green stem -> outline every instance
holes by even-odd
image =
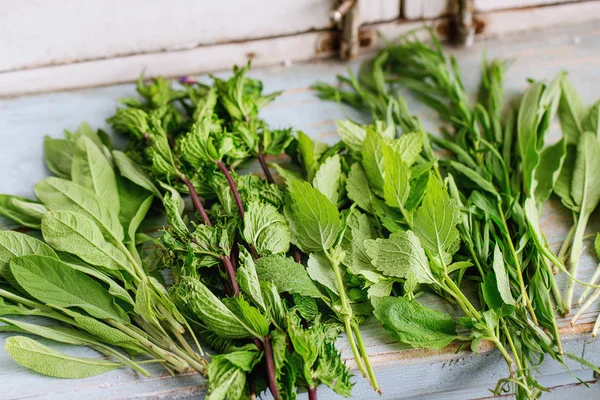
[[[577,302],[577,305],[581,305],[589,295],[589,294],[592,289],[590,286],[587,286]],[[597,281],[600,277],[600,264],[598,264],[597,268],[589,282],[590,285],[595,285]]]
[[[559,251],[558,256],[559,259],[564,262],[567,260],[567,255],[572,243],[572,239],[575,232],[576,227],[577,223],[577,216],[575,213],[573,216],[573,224],[570,229]]]
[[[351,318],[348,316],[344,316],[344,323],[346,332],[351,349],[356,362],[359,369],[363,377],[367,379],[368,375],[356,343],[354,337],[352,330],[351,322]]]
[[[352,323],[352,328],[356,337],[357,342],[359,351],[365,363],[365,367],[366,367],[369,378],[375,390],[379,394],[381,394],[381,390],[377,382],[374,371],[370,363],[367,351],[361,336],[359,328],[357,323],[354,320]]]
[[[547,259],[542,259],[541,261],[547,270],[550,281],[551,289],[557,308],[562,315],[566,315],[568,313],[565,308],[564,303],[561,292],[553,272],[553,268],[549,265]]]
[[[510,237],[509,230],[505,215],[502,208],[500,201],[498,201],[497,206],[498,210],[500,214],[504,229],[501,229],[505,238],[508,243],[509,249],[514,260],[519,285],[523,299],[523,302],[527,309],[528,309],[532,319],[536,325],[538,325],[538,321],[534,310],[530,300],[526,289],[522,271],[520,261],[519,263],[518,255],[512,241],[512,238]]]
[[[130,359],[124,356],[117,351],[107,346],[100,343],[95,344],[90,344],[89,346],[102,353],[106,355],[111,356],[120,361],[124,364],[135,370],[148,378],[152,375],[137,363]]]
[[[570,259],[570,274],[574,278],[576,278],[577,271],[583,244],[583,239],[590,214],[588,213],[581,213],[578,219],[571,250]],[[575,282],[572,278],[568,283],[566,294],[566,310],[570,310],[573,298],[575,285]]]
[[[479,311],[474,308],[474,307],[464,294],[451,278],[446,274],[443,276],[444,282],[448,288],[448,292],[455,298],[461,308],[462,308],[466,315],[479,321],[481,320],[481,316]]]

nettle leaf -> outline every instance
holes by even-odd
[[[240,264],[241,264],[236,273],[237,280],[242,291],[248,295],[254,302],[265,310],[266,306],[263,299],[260,284],[259,277],[257,273],[255,262],[250,255],[244,248],[240,253]]]
[[[27,255],[13,258],[10,263],[11,274],[21,287],[31,296],[47,304],[65,308],[76,307],[84,310],[94,317],[102,319],[113,319],[124,322],[129,321],[126,313],[116,304],[112,295],[99,283],[83,273],[72,268],[67,264],[55,258],[36,255]]]
[[[592,132],[586,132],[580,137],[580,142],[577,148],[577,155],[572,183],[571,194],[574,201],[579,207],[582,213],[592,213],[600,200],[600,141]]]
[[[402,158],[401,153],[397,152],[390,146],[384,145],[383,149],[384,155],[384,166],[385,174],[383,191],[386,204],[404,211],[404,206],[410,194],[410,170],[409,166]]]
[[[337,284],[333,267],[325,254],[321,253],[311,253],[308,260],[306,270],[312,280],[317,282],[324,286],[339,296],[339,289]]]
[[[118,214],[120,208],[119,195],[117,188],[117,184],[113,168],[109,161],[99,148],[88,138],[84,136],[77,140],[74,155],[73,153],[71,176],[72,181],[93,191],[102,200],[102,204],[107,208]]]
[[[559,103],[558,114],[562,131],[567,143],[574,144],[579,143],[579,138],[583,132],[582,123],[587,113],[587,108],[574,87],[565,76],[561,81],[561,95]]]
[[[71,171],[72,159],[75,147],[74,143],[68,139],[58,139],[47,136],[44,139],[44,157],[46,165],[51,172],[58,177],[68,179],[70,179]]]
[[[188,307],[210,330],[227,339],[240,339],[251,338],[254,336],[254,332],[248,329],[234,313],[199,280],[189,277],[184,277],[179,284],[172,286],[171,293],[176,301]]]
[[[244,216],[244,223],[243,236],[245,241],[250,244],[254,245],[260,255],[265,255],[281,253],[285,253],[289,250],[290,240],[290,231],[285,217],[273,206],[269,204],[256,201],[252,201],[247,205],[247,209]]]
[[[439,258],[446,265],[450,263],[453,254],[457,251],[460,244],[460,236],[457,227],[460,217],[456,202],[450,198],[445,188],[435,179],[430,179],[428,185],[426,194],[423,199],[422,204],[416,211],[414,222],[414,232],[419,239],[423,247]]]
[[[260,281],[265,281],[272,282],[280,292],[287,292],[317,298],[322,297],[321,293],[309,276],[306,270],[302,264],[296,263],[293,259],[279,255],[271,255],[273,256],[262,257],[256,260],[256,270]]]
[[[133,273],[133,269],[124,253],[120,251],[117,247],[105,239],[97,225],[91,219],[80,213],[68,211],[50,211],[43,216],[42,223],[42,233],[46,241],[56,249],[62,251],[76,255],[89,264],[103,267],[109,270],[123,270]]]
[[[424,143],[423,132],[409,132],[411,133],[406,133],[391,142],[391,145],[396,153],[398,153],[403,161],[409,166],[413,165],[422,151]]]
[[[420,283],[430,284],[436,282],[436,280],[431,271],[427,257],[421,245],[418,237],[411,231],[399,232],[391,234],[388,239],[366,239],[364,245],[373,265],[384,274],[390,277],[409,279],[413,279]]]
[[[552,192],[561,172],[567,153],[567,142],[563,137],[555,144],[544,148],[541,153],[539,164],[535,171],[535,178],[533,185],[534,197],[539,204],[543,204],[548,198]]]
[[[337,205],[341,199],[342,177],[343,179],[340,159],[338,154],[335,155],[326,159],[320,166],[313,181],[313,186],[326,196],[330,202]]]
[[[141,187],[147,190],[160,199],[162,197],[160,192],[153,182],[151,178],[141,167],[122,152],[114,150],[112,153],[115,163],[121,175]]]
[[[39,240],[20,232],[0,230],[0,275],[4,276],[12,258],[27,255],[36,255],[58,258],[58,257],[54,250],[43,242]]]
[[[44,375],[60,378],[80,379],[105,373],[120,368],[122,364],[102,359],[93,359],[70,356],[66,354],[52,349],[32,339],[21,336],[14,336],[7,339],[5,343],[5,349],[16,362],[27,368]]]
[[[369,186],[369,183],[360,163],[357,162],[352,165],[346,181],[346,190],[349,198],[365,211],[369,213],[373,213],[372,203],[374,196]]]
[[[356,152],[360,152],[361,150],[367,134],[365,129],[361,126],[349,120],[336,120],[335,122],[337,126],[338,133],[340,136],[343,142],[347,145],[349,149]]]
[[[385,329],[391,332],[396,339],[413,347],[421,347],[433,349],[441,349],[445,347],[457,338],[456,329],[456,324],[452,317],[448,314],[427,308],[415,300],[409,300],[403,297],[386,297],[382,298],[373,298],[372,302],[376,318],[381,321]]]
[[[84,187],[73,182],[58,178],[51,177],[39,182],[35,186],[35,192],[37,196],[49,210],[56,210],[77,211],[94,220],[103,231],[120,241],[124,240],[124,233],[117,214],[105,206],[102,199],[97,196],[94,192]]]
[[[12,220],[20,225],[35,229],[39,229],[42,215],[48,210],[43,204],[23,197],[10,195],[0,195],[0,214]]]
[[[298,246],[305,253],[330,249],[335,243],[342,228],[342,221],[336,206],[329,201],[319,190],[312,187],[309,183],[300,181],[294,181],[289,183],[289,190],[290,200],[289,205],[285,210],[285,214],[290,226],[292,237],[292,242]]]
[[[377,133],[369,129],[361,151],[362,157],[362,165],[366,176],[371,186],[377,189],[381,190],[384,185],[385,164],[384,155],[384,146],[385,144],[382,137]]]

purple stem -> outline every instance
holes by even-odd
[[[275,400],[281,400],[280,396],[276,382],[275,373],[275,369],[272,350],[271,344],[269,336],[264,336],[264,349],[266,362],[269,387],[273,396]]]
[[[232,287],[234,296],[236,296],[236,297],[240,295],[240,289],[238,284],[236,280],[236,274],[230,258],[227,256],[223,255],[222,257],[221,255],[221,260],[224,266],[230,282]]]
[[[317,400],[317,391],[316,387],[309,387],[308,390],[308,399],[311,400]]]
[[[269,183],[274,183],[274,179],[266,163],[266,161],[264,155],[259,147],[257,156],[258,160]]]
[[[193,185],[187,177],[181,173],[180,178],[185,184],[188,188],[193,203],[195,208],[202,218],[203,222],[208,226],[213,226],[199,198],[198,194]]]

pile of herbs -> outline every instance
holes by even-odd
[[[354,223],[347,233],[347,270],[362,279],[378,319],[398,340],[416,347],[441,348],[454,341],[469,341],[475,353],[481,340],[492,341],[506,361],[510,376],[499,381],[494,393],[513,392],[522,399],[538,398],[545,389],[533,375],[547,354],[566,368],[565,356],[595,370],[599,369],[578,356],[564,352],[554,313],[568,314],[575,281],[596,289],[595,280],[588,284],[577,280],[575,275],[587,221],[598,202],[600,147],[597,104],[587,109],[563,73],[548,83],[532,81],[526,92],[514,102],[505,104],[503,89],[504,62],[484,62],[478,101],[472,105],[463,86],[456,60],[445,55],[438,40],[432,35],[431,44],[423,43],[415,32],[388,44],[377,56],[363,64],[358,77],[350,73],[337,79],[350,88],[346,90],[319,82],[314,86],[320,98],[338,102],[372,113],[373,125],[361,125],[348,121],[338,121],[338,130],[343,142],[336,157],[344,158],[346,190]],[[552,251],[538,225],[542,206],[554,191],[573,212],[575,226],[558,258]],[[441,137],[428,134],[416,117],[411,116],[398,88],[407,88],[421,101],[437,112],[443,123]],[[413,298],[431,290],[460,307],[465,316],[457,319],[426,307]],[[563,128],[563,139],[546,148],[543,140],[557,111]],[[569,276],[569,287],[564,300],[553,273],[559,270]],[[435,146],[450,155],[441,159],[431,150]],[[479,297],[475,303],[466,295],[473,286]],[[571,273],[566,270],[563,260],[569,248]]]

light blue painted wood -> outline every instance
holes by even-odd
[[[113,113],[116,107],[115,99],[135,94],[133,84],[106,87],[4,100],[0,100],[0,192],[32,197],[34,183],[48,175],[42,160],[42,139],[44,135],[60,136],[63,129],[73,130],[84,120],[98,128],[108,128],[104,120]],[[383,392],[382,399],[416,398],[439,399],[459,399],[487,397],[498,379],[506,376],[505,364],[496,352],[487,352],[477,356],[469,352],[437,352],[409,349],[397,343],[373,320],[362,328]],[[573,83],[588,104],[594,101],[600,92],[600,82],[598,78],[600,35],[597,27],[583,26],[494,41],[487,44],[489,58],[500,57],[512,60],[513,64],[507,74],[507,91],[513,95],[522,91],[527,85],[525,79],[531,76],[549,79],[562,69],[569,71]],[[204,379],[196,375],[170,377],[158,368],[148,368],[157,375],[145,379],[127,368],[83,380],[62,380],[44,377],[26,370],[13,362],[5,352],[0,350],[0,399],[97,399],[138,398],[153,399],[202,397],[206,390]],[[334,120],[348,117],[366,122],[368,116],[316,99],[308,87],[318,79],[333,83],[336,74],[344,73],[346,65],[333,61],[254,70],[252,76],[262,80],[267,91],[284,90],[283,95],[263,111],[263,116],[275,127],[291,126],[329,143],[338,141]],[[543,398],[554,399],[575,396],[582,400],[600,398],[598,384],[587,390],[551,359],[540,367],[541,383],[558,389]],[[570,328],[567,320],[561,320],[560,325],[565,333],[565,349],[600,365],[600,343]],[[541,225],[556,251],[567,232],[570,215],[555,201],[550,201]],[[478,43],[474,48],[455,51],[463,71],[467,88],[474,92],[478,81],[481,52],[487,43]],[[434,113],[413,101],[409,101],[410,108],[423,119],[427,127],[435,131],[437,124]],[[365,379],[355,379],[356,383],[353,399],[376,398]],[[582,259],[580,275],[585,280],[593,273],[597,263],[588,250]],[[570,361],[575,375],[586,381],[594,380],[591,372]],[[431,306],[455,313],[452,307],[432,296],[424,299]],[[581,327],[594,321],[599,309],[598,304],[580,319]],[[71,354],[94,356],[94,351],[68,346],[58,346]],[[351,358],[346,339],[341,338],[338,344],[346,358]],[[319,389],[321,399],[336,398],[330,390]],[[600,231],[600,222],[597,213],[592,222],[595,231]],[[548,140],[556,140],[559,128],[556,123]],[[13,227],[7,221],[1,220],[0,226]],[[349,66],[356,71],[359,63],[355,62]],[[8,335],[1,334],[2,344]]]

